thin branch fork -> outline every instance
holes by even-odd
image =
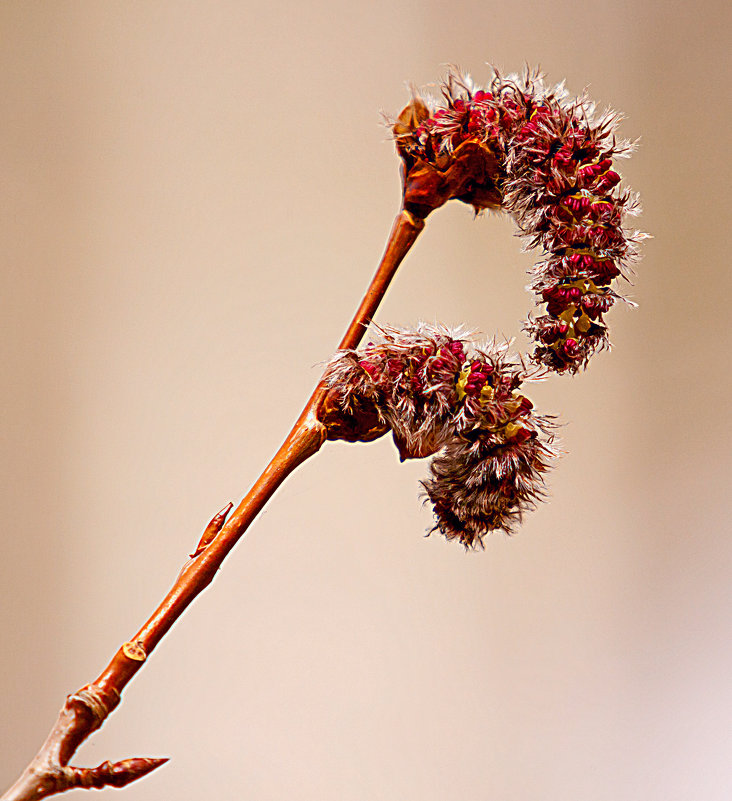
[[[326,439],[325,426],[318,420],[318,413],[327,391],[321,379],[290,433],[267,467],[235,510],[230,514],[233,504],[229,504],[214,517],[206,528],[196,549],[181,571],[173,586],[153,614],[132,639],[122,645],[102,673],[92,682],[68,697],[45,743],[14,785],[3,795],[0,801],[29,801],[76,788],[122,787],[140,778],[166,762],[167,758],[133,758],[114,763],[105,762],[94,768],[72,767],[69,762],[83,742],[100,727],[120,702],[123,689],[145,663],[147,657],[191,603],[211,582],[224,560],[276,490],[295,468],[318,451]],[[403,209],[395,220],[384,254],[374,277],[340,344],[341,349],[354,348],[359,344],[398,267],[424,226],[424,220]]]

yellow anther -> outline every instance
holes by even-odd
[[[465,388],[471,371],[470,365],[468,362],[463,368],[456,383],[456,390],[458,401],[462,401],[466,394]]]

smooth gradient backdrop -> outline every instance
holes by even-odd
[[[644,198],[641,227],[653,233],[630,294],[639,309],[617,308],[608,316],[615,350],[597,357],[586,374],[555,379],[530,391],[539,409],[561,415],[566,456],[549,479],[551,497],[512,538],[493,536],[479,554],[424,534],[432,520],[417,493],[426,463],[400,464],[391,442],[328,445],[286,483],[204,593],[129,687],[120,708],[78,754],[81,765],[139,755],[172,756],[162,770],[110,798],[298,801],[726,801],[732,797],[732,564],[729,397],[729,15],[727,3],[522,1],[221,2],[4,0],[0,5],[0,158],[2,270],[2,554],[0,558],[0,789],[8,786],[39,747],[67,694],[92,679],[160,601],[211,515],[247,490],[300,411],[372,275],[400,200],[398,163],[379,111],[398,112],[409,96],[404,82],[430,83],[452,62],[485,79],[487,60],[510,72],[529,63],[627,114],[621,134],[642,141],[622,175]],[[512,221],[454,203],[436,213],[397,277],[377,320],[401,325],[434,320],[516,337],[532,301],[524,288],[534,256],[521,253]]]

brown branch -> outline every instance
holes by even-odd
[[[121,787],[143,776],[163,764],[167,759],[137,758],[115,763],[105,762],[95,768],[80,768],[67,765],[79,746],[101,725],[120,702],[122,690],[144,664],[148,656],[190,604],[211,582],[226,557],[279,486],[294,469],[319,450],[326,438],[325,428],[318,418],[318,412],[325,396],[325,385],[321,380],[289,435],[262,474],[239,505],[227,520],[232,504],[228,505],[215,516],[206,528],[196,549],[181,571],[175,583],[154,613],[131,640],[123,644],[97,679],[68,698],[45,743],[18,780],[2,797],[0,801],[29,801],[76,788]],[[380,264],[366,294],[340,344],[339,348],[354,348],[359,344],[399,265],[424,227],[424,220],[403,209],[396,219]]]

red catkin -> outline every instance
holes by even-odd
[[[469,78],[452,72],[443,83],[439,99],[416,96],[394,125],[394,137],[405,167],[404,205],[423,216],[452,197],[471,203],[478,212],[486,208],[505,210],[513,216],[530,248],[541,248],[543,256],[533,271],[532,289],[539,303],[547,303],[546,313],[530,318],[525,326],[535,340],[534,360],[555,371],[573,373],[585,366],[595,351],[609,344],[603,316],[619,296],[609,288],[612,280],[627,273],[631,263],[638,259],[637,245],[645,236],[624,226],[624,219],[640,210],[637,197],[619,186],[620,177],[614,168],[615,159],[629,155],[633,145],[616,137],[618,115],[608,111],[598,116],[588,98],[570,99],[562,87],[548,88],[539,74],[528,71],[522,77],[494,75],[486,88],[477,88]]]
[[[381,330],[381,339],[358,351],[341,351],[330,361],[324,377],[329,387],[328,399],[320,418],[328,429],[328,438],[356,440],[352,431],[366,432],[362,442],[391,430],[402,459],[435,455],[423,487],[434,508],[436,529],[469,547],[479,546],[487,532],[498,529],[511,531],[530,507],[543,497],[543,477],[555,455],[551,420],[535,414],[532,402],[518,390],[533,374],[519,361],[508,357],[506,347],[491,343],[477,348],[459,332],[423,325],[415,331],[387,328]]]

